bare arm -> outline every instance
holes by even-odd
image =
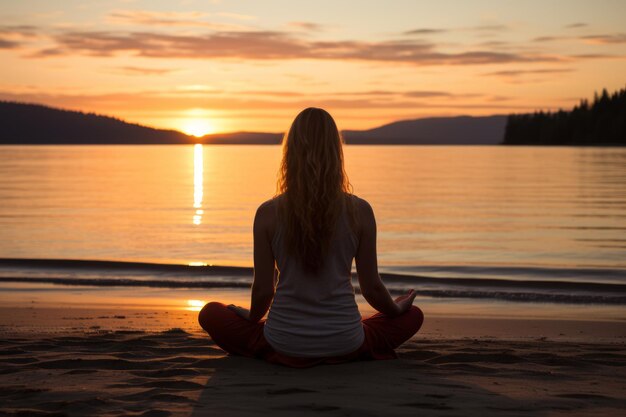
[[[359,245],[355,259],[359,283],[362,294],[368,303],[379,312],[389,316],[395,316],[401,314],[411,307],[415,294],[412,289],[407,296],[402,296],[394,300],[382,281],[378,272],[376,241],[377,236],[376,223],[374,213],[370,205],[367,201],[360,199],[358,206],[358,211],[361,220]]]
[[[249,316],[249,320],[253,322],[258,322],[267,312],[271,304],[275,291],[276,274],[274,257],[271,246],[270,230],[272,219],[272,214],[273,207],[267,204],[263,204],[258,208],[255,216],[253,229],[254,273],[251,295],[251,306]]]

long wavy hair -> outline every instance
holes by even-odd
[[[310,107],[300,112],[283,138],[283,156],[279,171],[275,197],[281,197],[278,201],[280,220],[285,227],[285,248],[289,254],[299,259],[305,271],[316,273],[321,269],[329,250],[339,216],[345,206],[352,231],[356,231],[358,221],[354,201],[352,187],[345,172],[342,146],[344,142],[331,115],[323,109]]]

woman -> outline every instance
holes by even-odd
[[[422,325],[423,315],[420,309],[412,305],[416,294],[413,290],[393,300],[378,274],[376,243],[376,224],[373,211],[368,202],[352,194],[343,163],[342,139],[331,115],[319,108],[307,108],[296,117],[283,141],[283,157],[275,197],[261,204],[256,213],[253,227],[254,249],[254,277],[252,287],[250,309],[210,301],[199,313],[199,322],[218,346],[231,354],[262,358],[270,362],[296,367],[306,367],[322,363],[337,363],[360,359],[397,359],[394,349],[414,335]],[[369,304],[379,312],[363,320],[358,309],[351,281],[351,267],[354,258],[361,292]],[[267,320],[261,320],[269,310]]]

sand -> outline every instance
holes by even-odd
[[[593,416],[622,416],[626,411],[626,328],[622,322],[495,319],[483,318],[428,317],[421,332],[400,348],[398,360],[358,362],[336,365],[324,365],[308,369],[292,369],[248,358],[230,356],[221,351],[197,325],[194,311],[148,311],[140,309],[31,308],[0,308],[0,415],[69,416],[200,416],[205,415],[242,416],[266,414],[274,416],[294,416],[318,414],[330,416]]]

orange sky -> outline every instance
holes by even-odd
[[[124,0],[101,2],[67,1],[0,1],[0,99],[23,101],[105,114],[153,126],[177,129],[196,134],[230,131],[284,131],[302,107],[323,106],[335,116],[340,129],[365,129],[396,120],[441,115],[484,115],[570,107],[605,87],[610,91],[626,87],[626,33],[623,22],[626,11],[626,1],[535,1],[513,2],[473,1],[289,1],[161,1]]]

